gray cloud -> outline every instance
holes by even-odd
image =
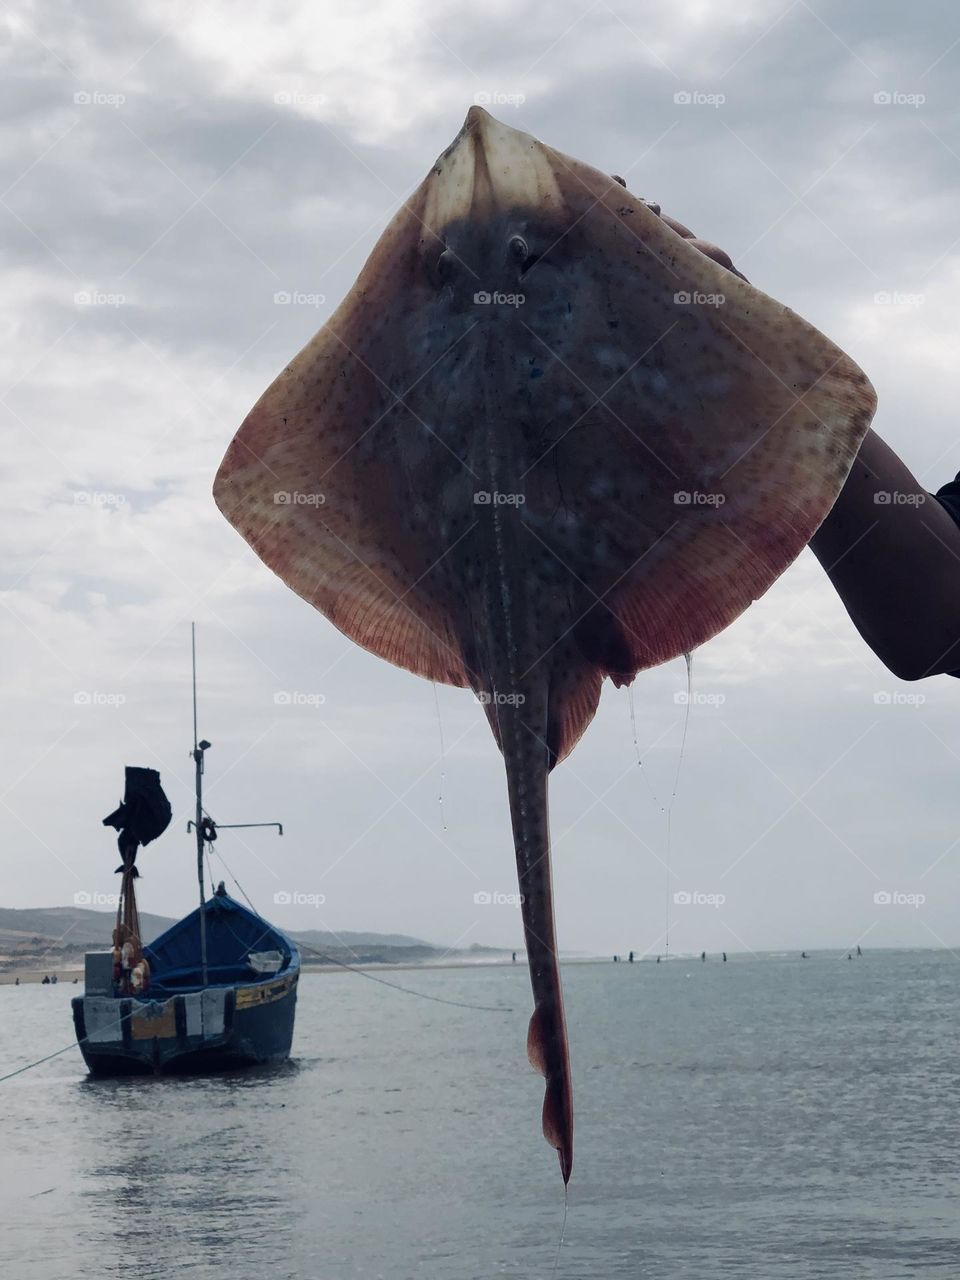
[[[0,314],[4,650],[3,899],[14,906],[69,901],[76,889],[112,888],[110,842],[100,827],[128,761],[158,765],[177,807],[177,828],[145,856],[144,903],[171,914],[190,906],[188,621],[200,621],[202,730],[211,738],[210,810],[223,820],[284,819],[283,842],[250,832],[223,841],[223,854],[258,903],[285,886],[326,893],[327,905],[281,923],[400,930],[442,941],[520,943],[520,920],[509,907],[476,909],[473,893],[515,884],[501,764],[479,708],[464,691],[438,690],[446,754],[442,828],[438,726],[431,688],[357,650],[269,574],[215,512],[208,490],[222,451],[257,395],[342,298],[391,212],[453,135],[477,92],[525,95],[500,114],[564,150],[628,177],[630,186],[729,249],[749,276],[843,343],[874,378],[882,399],[877,426],[932,488],[960,467],[953,370],[959,265],[955,80],[960,25],[950,4],[926,4],[922,26],[895,4],[749,4],[728,13],[708,4],[489,7],[474,17],[437,2],[406,10],[386,3],[363,17],[317,7],[98,3],[14,8],[2,97],[4,285]],[[553,783],[560,937],[569,949],[661,949],[669,891],[725,895],[723,905],[675,904],[672,942],[681,949],[955,943],[959,939],[952,802],[960,745],[953,728],[960,689],[948,679],[900,686],[864,648],[809,554],[744,619],[695,658],[693,705],[667,855],[665,814],[679,751],[685,683],[680,663],[637,680],[638,769],[626,696],[608,689],[597,722]],[[923,908],[874,903],[875,892],[924,893]],[[876,304],[880,291],[923,295],[917,306]],[[274,303],[275,292],[323,294],[320,304]],[[926,96],[922,105],[874,102],[880,92]],[[124,95],[122,104],[74,102],[74,94]],[[682,92],[725,97],[719,105],[674,100]],[[313,702],[277,702],[281,692],[315,695]]]

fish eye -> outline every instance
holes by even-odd
[[[512,258],[520,264],[521,275],[529,270],[539,259],[539,255],[530,252],[527,242],[522,236],[516,234],[511,236],[508,242],[508,249]]]

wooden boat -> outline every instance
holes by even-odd
[[[197,741],[195,636],[193,656],[195,815],[187,829],[195,834],[200,906],[148,945],[142,942],[135,890],[137,851],[167,829],[171,810],[155,770],[128,766],[124,802],[103,822],[119,830],[121,889],[112,951],[86,954],[85,993],[71,1001],[78,1044],[90,1073],[101,1075],[140,1073],[208,1072],[285,1060],[290,1054],[301,960],[296,943],[254,911],[228,895],[222,881],[211,898],[206,899],[204,861],[221,829],[274,826],[283,834],[280,823],[216,824],[203,807],[202,784],[208,740]]]
[[[287,1059],[291,1050],[300,964],[299,951],[291,939],[227,894],[222,882],[203,908],[207,955],[206,976],[200,961],[200,908],[182,919],[142,950],[151,974],[147,997],[115,993],[112,952],[88,954],[85,993],[72,1001],[77,1039],[86,1064],[92,1074],[207,1072]]]

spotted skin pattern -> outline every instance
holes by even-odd
[[[805,321],[696,248],[618,181],[472,108],[460,133],[387,227],[341,307],[259,399],[228,448],[213,488],[219,508],[273,571],[359,645],[420,676],[476,690],[503,751],[535,1008],[528,1036],[528,1057],[547,1079],[542,1126],[568,1181],[573,1161],[573,1117],[569,1059],[554,928],[547,805],[548,773],[572,748],[594,715],[604,677],[618,685],[711,639],[766,590],[802,550],[835,501],[875,410],[874,390],[854,361]]]

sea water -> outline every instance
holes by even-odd
[[[398,972],[395,979],[448,999],[511,1007],[509,1014],[483,1013],[421,1001],[345,973],[302,978],[293,1061],[286,1067],[200,1079],[90,1080],[76,1049],[0,1085],[0,1274],[19,1280],[107,1280],[112,1277],[200,1280],[481,1280],[550,1277],[564,1208],[559,1165],[539,1134],[543,1082],[524,1062],[530,995],[525,967],[517,966]],[[564,971],[575,1083],[576,1151],[559,1277],[772,1280],[960,1276],[960,961],[950,952],[877,952],[847,961],[845,954],[786,955],[568,965]],[[70,1042],[72,985],[0,987],[0,1074]]]

